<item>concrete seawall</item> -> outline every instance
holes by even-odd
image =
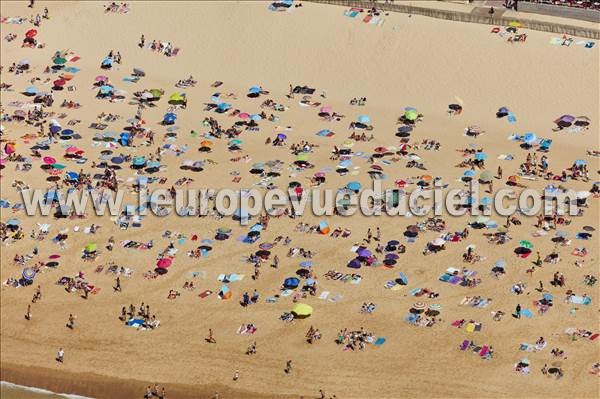
[[[546,32],[593,39],[600,40],[600,30],[585,28],[573,25],[560,24],[525,18],[492,17],[484,15],[480,15],[464,12],[418,7],[400,4],[386,3],[374,3],[369,1],[351,0],[307,0],[317,3],[336,5],[347,7],[353,7],[369,9],[375,5],[379,9],[387,11],[413,14],[442,19],[463,22],[484,24],[498,26],[507,26],[509,22],[516,21],[520,23],[523,28]]]

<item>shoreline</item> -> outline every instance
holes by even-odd
[[[516,17],[490,17],[486,15],[480,15],[472,13],[429,7],[417,7],[412,5],[389,3],[373,3],[369,1],[359,0],[307,0],[310,2],[327,5],[333,5],[345,7],[354,7],[368,9],[374,6],[381,10],[400,13],[420,15],[433,18],[459,22],[482,24],[493,26],[506,26],[511,22],[515,21],[520,23],[522,28],[530,29],[538,31],[559,34],[566,34],[572,36],[600,40],[600,30],[586,27],[579,25],[564,24],[546,21],[541,19]],[[532,16],[537,14],[528,14]]]
[[[40,367],[24,366],[2,362],[0,366],[0,379],[4,382],[19,385],[25,389],[41,389],[51,391],[51,395],[77,395],[86,397],[90,399],[137,398],[142,398],[148,385],[155,384],[132,379],[123,379],[92,373],[76,373],[68,371],[59,371]],[[262,399],[291,398],[291,395],[267,395],[235,389],[217,384],[190,385],[177,383],[173,384],[166,383],[165,387],[168,397],[182,399],[197,399],[201,397],[212,397],[216,391],[222,397],[241,397]],[[163,383],[156,381],[162,387]]]

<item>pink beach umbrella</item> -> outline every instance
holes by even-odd
[[[43,162],[46,164],[51,165],[56,163],[56,159],[52,157],[48,156],[44,157],[43,158]]]
[[[157,265],[158,268],[162,268],[165,269],[171,266],[172,262],[172,260],[168,258],[162,258],[158,260]]]
[[[331,106],[324,106],[320,108],[320,113],[326,113],[331,114],[333,110]]]
[[[97,82],[101,82],[108,81],[108,77],[103,75],[98,75],[97,77],[96,75],[95,81]]]
[[[239,117],[239,118],[243,119],[247,119],[251,116],[248,113],[244,112],[243,112],[238,115]]]

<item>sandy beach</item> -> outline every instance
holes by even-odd
[[[120,229],[109,216],[88,215],[87,219],[27,217],[22,209],[0,208],[1,222],[17,218],[25,238],[2,240],[0,279],[20,278],[24,267],[54,258],[59,265],[37,271],[32,286],[0,286],[0,380],[95,398],[143,398],[147,385],[163,385],[169,398],[253,398],[314,398],[323,390],[327,398],[372,398],[441,397],[484,398],[599,397],[598,376],[589,371],[600,361],[599,340],[566,335],[567,327],[598,333],[598,284],[585,284],[585,276],[598,276],[598,196],[589,196],[583,216],[568,217],[569,223],[538,237],[535,217],[518,216],[522,224],[509,227],[512,240],[503,245],[489,244],[492,228],[472,229],[468,217],[443,216],[447,232],[470,231],[468,238],[448,243],[446,250],[425,256],[422,249],[441,232],[421,231],[415,242],[405,240],[404,231],[424,217],[313,216],[272,218],[256,243],[240,243],[250,228],[230,219],[145,216],[139,228]],[[546,179],[520,180],[525,186],[541,191],[552,183],[587,192],[598,179],[599,158],[589,154],[599,150],[600,84],[599,44],[587,49],[577,37],[569,47],[549,43],[557,34],[525,30],[527,41],[510,43],[486,25],[467,24],[401,14],[380,15],[381,24],[362,23],[366,11],[353,18],[344,15],[346,8],[308,3],[281,13],[268,10],[269,2],[131,2],[128,13],[106,13],[102,2],[50,2],[2,1],[1,17],[27,17],[50,10],[39,26],[1,22],[2,82],[12,86],[1,92],[2,114],[12,115],[18,108],[9,103],[33,101],[21,93],[30,85],[48,93],[61,72],[43,73],[57,50],[65,54],[66,66],[78,69],[66,84],[76,89],[54,90],[54,105],[45,110],[69,114],[58,122],[82,136],[79,140],[53,142],[42,154],[66,165],[65,171],[104,173],[93,165],[107,148],[91,139],[100,131],[88,128],[101,112],[121,115],[103,131],[121,132],[138,108],[130,103],[134,92],[158,88],[166,93],[154,106],[143,109],[144,126],[154,132],[153,144],[110,148],[113,152],[150,157],[159,145],[172,144],[188,149],[179,155],[165,150],[157,177],[167,177],[166,189],[182,177],[192,178],[191,188],[253,188],[261,178],[250,172],[252,164],[278,159],[284,164],[275,185],[285,188],[293,180],[308,188],[312,174],[328,166],[324,187],[339,188],[354,180],[370,187],[369,156],[377,148],[403,145],[395,134],[406,107],[414,107],[424,116],[411,133],[409,144],[436,139],[440,150],[414,149],[427,169],[406,168],[406,159],[384,163],[384,187],[392,187],[398,178],[417,182],[423,174],[440,178],[451,187],[464,187],[463,148],[479,148],[487,152],[486,171],[505,170],[503,179],[494,179],[494,190],[501,189],[538,144],[527,151],[508,136],[530,132],[553,141],[548,156],[551,171],[558,175],[578,160],[585,160],[590,178],[555,182]],[[12,205],[23,201],[12,183],[19,179],[31,187],[48,189],[54,185],[29,148],[41,139],[35,126],[3,118],[1,199]],[[292,308],[295,292],[268,304],[286,278],[294,277],[303,258],[285,256],[291,247],[310,249],[318,292],[298,301],[313,306],[312,316],[287,323],[278,317]],[[360,245],[368,230],[380,229],[382,244],[395,238],[407,246],[394,265],[348,269],[354,244]],[[211,152],[197,151],[209,128],[201,121],[212,116],[227,129],[241,118],[229,115],[235,108],[250,114],[276,114],[275,120],[260,119],[258,131],[242,131],[239,152],[228,150],[228,138],[212,139]],[[369,115],[373,141],[352,143],[352,151],[368,155],[354,158],[348,174],[335,173],[337,161],[330,158],[335,145],[341,148],[352,132],[347,126],[361,115]],[[160,327],[141,332],[119,320],[122,308],[147,303],[160,321]],[[364,329],[386,343],[350,351],[335,343],[339,330]],[[418,327],[404,320],[417,301],[442,306],[434,326]],[[309,102],[319,102],[345,117],[327,122],[318,116],[321,108],[301,105],[302,95],[287,96],[290,85],[317,88]],[[176,139],[168,140],[163,120],[171,93],[186,92],[187,107],[176,109]],[[257,279],[251,278],[255,268],[243,258],[280,236],[290,236],[290,245],[275,244]],[[475,270],[480,281],[473,288],[450,284],[439,279],[449,267]],[[347,238],[293,231],[300,222],[317,225],[323,220],[352,232]],[[86,299],[56,283],[63,277],[81,274],[98,289]],[[295,171],[289,145],[304,140],[314,144],[310,154],[311,170]],[[124,102],[98,99],[97,75],[106,75],[115,87],[126,92]],[[150,279],[143,274],[156,268],[158,254],[171,243],[178,249],[166,274]],[[566,114],[590,118],[586,129],[553,131],[554,120]],[[138,45],[142,33],[149,44],[155,39],[172,43],[180,51],[172,58]],[[115,274],[94,271],[109,262],[132,269],[131,277],[121,276],[122,292],[114,290]],[[204,109],[216,92],[236,94],[225,101],[233,107],[221,115]],[[10,142],[25,157],[34,158],[30,171],[16,170],[5,145]],[[245,274],[243,280],[229,283],[232,299],[219,300],[220,274]],[[465,339],[494,349],[490,359],[458,348]],[[553,306],[542,316],[533,303],[543,298],[537,281],[555,298]],[[137,176],[126,161],[117,172],[121,187],[129,187]],[[362,275],[358,284],[326,278],[329,270]],[[460,306],[465,296],[494,298],[487,308]],[[26,32],[34,27],[44,48],[22,48]],[[79,164],[63,157],[70,144],[82,149],[87,162]],[[544,257],[556,252],[562,260],[531,269],[537,251]],[[185,255],[201,244],[201,239],[213,240],[208,255],[196,258]],[[592,298],[589,304],[565,303],[566,290]],[[180,169],[183,160],[205,160],[201,173]],[[52,225],[45,241],[30,238],[40,222]],[[88,243],[97,243],[98,258],[84,262],[81,252]],[[459,319],[481,323],[481,330],[472,332],[451,325]],[[8,68],[26,57],[32,65],[27,73],[13,74]],[[519,257],[513,252],[523,239],[533,245],[531,257]],[[473,244],[482,261],[464,264],[461,255]],[[109,70],[99,67],[111,50],[123,58]],[[258,304],[241,307],[242,293],[260,292]],[[546,349],[524,352],[521,343],[534,343],[544,336]],[[393,289],[383,288],[402,271],[409,283]],[[323,336],[314,344],[306,343],[305,333],[313,325]],[[155,244],[148,250],[121,247],[124,240]],[[532,364],[529,375],[515,371],[515,364],[525,357]],[[539,372],[545,366],[561,368],[564,377],[557,379]],[[279,133],[288,135],[285,147],[264,144]],[[533,317],[510,317],[517,304],[532,311]],[[218,227],[232,228],[229,240],[214,241]],[[503,258],[506,272],[496,279],[489,270]],[[122,80],[137,67],[146,74],[134,83]],[[517,117],[513,124],[495,114],[503,106]],[[29,254],[35,246],[38,253],[24,265],[14,261],[16,255]],[[476,138],[465,136],[465,128],[476,125],[486,132]],[[237,334],[238,326],[251,323],[257,327],[253,335]],[[283,106],[284,112],[259,107],[268,98]],[[569,244],[551,240],[558,229],[568,232]],[[53,239],[62,228],[69,235],[62,249]],[[253,99],[245,94],[255,85],[269,92]],[[410,294],[423,287],[440,295],[430,298]],[[192,75],[197,84],[179,89],[175,83]],[[550,284],[558,271],[567,283],[560,288]],[[449,116],[448,104],[461,104],[462,114]],[[40,284],[43,298],[32,305],[30,299]],[[75,329],[65,328],[69,314],[77,315]],[[349,105],[351,98],[367,97],[365,106]],[[373,313],[360,312],[363,303],[377,304]],[[588,226],[596,229],[587,240],[578,239]],[[54,360],[59,347],[65,349],[64,363]],[[521,296],[510,291],[517,282],[525,286]],[[63,100],[79,103],[79,108],[61,108]],[[82,232],[92,224],[101,226],[94,235]],[[573,256],[574,249],[585,247],[586,257]],[[254,341],[258,349],[255,355],[244,354]],[[491,312],[504,311],[502,321],[494,321]],[[565,350],[563,358],[550,355],[553,348]],[[325,128],[336,133],[330,137],[315,135]],[[338,301],[318,299],[325,290]],[[204,341],[212,328],[217,344]],[[275,254],[281,259],[278,268],[269,267]],[[287,360],[293,360],[293,372],[284,373]],[[114,237],[114,250],[105,249],[109,238]],[[174,299],[167,299],[171,289],[181,293]],[[214,292],[207,298],[198,297],[206,289]],[[23,318],[31,304],[32,320]],[[4,38],[13,32],[18,38],[9,42]],[[512,153],[512,162],[497,158]],[[192,280],[196,289],[181,288]],[[506,218],[491,216],[501,226]],[[377,241],[366,246],[374,252]],[[67,120],[82,121],[68,127]]]

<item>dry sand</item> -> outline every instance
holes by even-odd
[[[287,325],[277,317],[291,308],[291,298],[243,309],[236,303],[243,292],[258,289],[264,299],[297,269],[298,258],[285,258],[285,248],[275,248],[283,263],[278,270],[264,268],[259,282],[251,281],[252,267],[238,260],[257,248],[231,240],[216,244],[208,259],[194,260],[184,255],[194,244],[184,243],[168,275],[149,282],[141,274],[154,266],[156,253],[169,242],[159,237],[164,229],[211,238],[216,228],[232,221],[147,217],[141,229],[120,231],[106,218],[52,223],[52,227],[101,224],[103,229],[93,237],[72,233],[58,270],[42,273],[34,282],[43,286],[44,299],[33,306],[33,321],[22,319],[34,288],[1,288],[1,328],[2,380],[97,397],[140,397],[149,383],[165,384],[170,397],[208,397],[217,390],[225,397],[256,397],[315,396],[320,388],[341,398],[444,397],[598,397],[598,379],[587,371],[598,359],[598,342],[570,341],[562,332],[567,327],[598,329],[598,289],[583,286],[583,275],[598,272],[597,238],[585,243],[590,253],[583,268],[575,268],[569,247],[560,249],[564,262],[538,270],[531,279],[525,273],[531,262],[514,258],[512,251],[519,239],[531,239],[533,219],[510,231],[515,240],[507,245],[491,248],[478,230],[468,238],[488,260],[474,265],[484,282],[474,290],[437,282],[437,277],[449,266],[461,266],[460,256],[467,243],[455,244],[439,255],[424,257],[420,252],[435,233],[427,233],[408,249],[394,270],[363,268],[360,286],[325,280],[321,275],[330,269],[345,270],[351,244],[360,240],[368,227],[380,226],[385,240],[399,237],[414,218],[336,218],[329,224],[352,228],[352,238],[340,239],[290,232],[299,220],[275,219],[263,235],[266,242],[281,234],[293,237],[292,245],[313,249],[321,289],[345,296],[339,304],[308,298],[315,309],[313,317]],[[260,101],[244,97],[248,87],[261,84],[275,100],[290,106],[277,125],[292,125],[291,142],[305,139],[322,145],[310,159],[319,167],[328,164],[329,149],[345,141],[348,123],[362,113],[372,116],[376,141],[355,145],[354,150],[370,151],[378,145],[398,145],[395,122],[405,106],[416,106],[426,117],[412,138],[435,138],[443,144],[438,154],[422,151],[429,173],[458,186],[460,154],[456,150],[473,142],[461,133],[468,124],[480,124],[487,132],[475,141],[490,154],[489,169],[496,171],[499,153],[513,153],[518,160],[502,163],[506,175],[515,172],[526,153],[505,138],[511,133],[531,131],[554,140],[550,168],[558,172],[579,158],[587,158],[595,180],[598,160],[586,157],[585,149],[598,149],[599,85],[598,48],[550,46],[551,34],[529,31],[527,42],[511,45],[489,33],[490,26],[456,23],[415,16],[389,15],[381,28],[344,17],[340,7],[307,4],[288,13],[273,13],[261,2],[135,2],[127,15],[104,14],[101,2],[47,3],[52,17],[39,28],[38,41],[47,43],[46,49],[20,49],[20,40],[2,44],[2,63],[5,67],[27,56],[33,63],[33,73],[16,77],[3,73],[2,81],[15,84],[16,92],[2,92],[2,104],[24,97],[17,93],[49,63],[55,50],[69,49],[80,55],[77,91],[58,93],[55,109],[65,97],[84,105],[70,114],[84,122],[75,129],[85,137],[76,144],[88,150],[88,158],[95,159],[100,150],[89,145],[93,131],[85,128],[102,110],[131,117],[136,109],[124,103],[112,104],[94,99],[95,91],[89,89],[103,57],[113,48],[123,54],[123,64],[107,74],[117,86],[129,92],[158,86],[172,94],[175,82],[192,74],[200,83],[187,91],[188,109],[179,112],[179,144],[188,143],[191,149],[180,158],[164,156],[170,183],[185,173],[178,169],[181,159],[202,159],[189,130],[202,131],[203,105],[215,90],[208,86],[217,79],[226,83],[218,91],[238,94],[234,107],[257,112]],[[593,303],[570,315],[571,306],[562,302],[564,289],[551,289],[558,302],[546,316],[492,322],[490,310],[512,311],[518,302],[531,310],[538,279],[547,283],[556,269],[564,273],[570,289],[593,296]],[[249,164],[229,163],[231,156],[220,140],[208,157],[220,163],[192,176],[199,187],[231,187],[229,171],[242,170],[241,188],[256,182],[248,172]],[[429,287],[440,293],[443,321],[432,328],[415,328],[402,320],[415,299],[407,294],[414,287]],[[348,118],[332,125],[318,120],[315,108],[307,109],[284,97],[290,84],[306,84],[328,91],[326,103]],[[208,278],[197,281],[202,289],[218,290],[217,275],[229,272],[246,273],[244,282],[230,284],[235,298],[223,302],[212,296],[204,300],[181,288],[190,270],[205,270]],[[111,254],[104,250],[94,265],[80,261],[80,251],[89,240],[104,245],[111,234],[117,239],[156,240],[153,251],[130,251],[117,246]],[[263,120],[260,134],[243,133],[244,149],[257,162],[272,159],[293,160],[286,149],[263,146],[264,139],[275,134],[274,124]],[[363,327],[388,340],[383,346],[349,354],[333,343],[339,329]],[[154,332],[137,332],[116,319],[122,306],[147,302],[163,324]],[[103,290],[86,301],[54,284],[58,278],[82,271]],[[17,177],[36,187],[48,186],[36,163],[32,172],[18,176],[10,163],[2,172],[2,199],[19,200],[10,183]],[[589,116],[593,122],[590,130],[577,136],[552,132],[552,120],[565,113]],[[136,269],[132,279],[123,279],[123,293],[112,293],[113,276],[93,273],[95,264],[111,260]],[[2,247],[2,281],[21,272],[11,258],[32,248],[30,238]],[[136,47],[140,35],[174,42],[183,51],[172,59]],[[563,380],[547,379],[538,370],[551,361],[550,346],[567,350]],[[491,344],[496,351],[490,362],[456,348],[464,338]],[[460,318],[484,321],[483,331],[474,335],[449,327],[450,321]],[[457,306],[464,295],[480,295],[495,299],[490,309],[476,309]],[[598,226],[597,200],[582,218],[576,218],[568,231],[578,232],[584,224]],[[541,335],[550,342],[546,351],[532,354],[518,351],[519,342],[534,342]],[[397,291],[384,290],[383,284],[401,270],[409,276],[409,286]],[[386,168],[389,185],[397,178],[420,174],[400,163]],[[23,2],[2,2],[2,16],[30,15]],[[498,281],[489,276],[490,266],[500,257],[508,260],[508,274]],[[165,100],[143,116],[160,133],[159,122],[166,107]],[[506,104],[519,118],[516,126],[495,118],[495,111]],[[148,76],[135,85],[120,81],[134,67],[144,67]],[[302,339],[310,324],[322,330],[325,338],[313,346]],[[368,184],[365,164],[360,176],[328,178],[328,187],[337,187],[354,178]],[[514,373],[513,364],[525,355],[532,361],[532,375]],[[527,281],[531,295],[518,297],[508,292],[512,283]],[[458,98],[466,108],[460,117],[449,118],[444,110]],[[238,325],[254,322],[259,331],[251,337],[235,335]],[[8,137],[17,138],[31,130],[22,125],[6,124]],[[554,247],[548,238],[532,240],[543,255]],[[48,240],[38,243],[43,258],[59,249]],[[373,316],[358,313],[364,300],[378,304]],[[464,229],[466,218],[448,218],[449,231]],[[2,25],[2,37],[13,31],[21,36],[28,26]],[[367,107],[349,107],[350,97],[367,96]],[[76,331],[64,328],[69,312],[78,315]],[[332,138],[316,137],[313,132],[329,127],[338,133]],[[245,348],[256,339],[259,353],[253,357],[244,355]],[[27,234],[39,220],[20,215]],[[202,340],[211,327],[219,343],[211,346]],[[56,350],[62,346],[67,353],[64,365],[54,361]],[[283,374],[286,359],[294,359],[293,375]],[[166,300],[170,288],[183,293],[176,301]],[[570,182],[569,187],[589,190],[590,183]],[[293,178],[284,174],[277,184],[284,188]],[[219,118],[227,127],[235,120],[222,114]],[[231,382],[234,369],[241,370],[240,381]],[[233,238],[247,230],[236,225]],[[312,224],[320,219],[308,215],[304,221]],[[108,130],[118,131],[123,125],[115,122]],[[2,221],[14,216],[2,209]],[[548,182],[540,181],[529,186],[541,188]]]

